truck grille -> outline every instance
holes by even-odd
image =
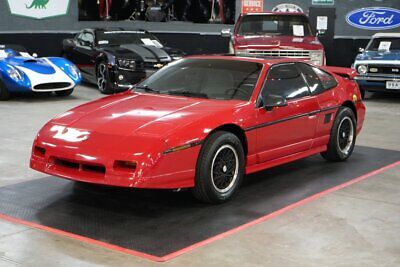
[[[385,74],[400,75],[400,66],[389,66],[373,65],[369,65],[368,68],[368,73],[373,74]]]
[[[242,56],[246,56],[265,57],[280,57],[297,58],[301,58],[310,59],[310,51],[308,50],[247,50],[245,51],[239,51],[238,50],[237,55]]]

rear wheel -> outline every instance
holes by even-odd
[[[110,79],[109,72],[107,66],[107,64],[103,61],[97,65],[96,72],[97,82],[98,88],[102,94],[111,94],[113,91],[110,84]]]
[[[346,107],[341,107],[338,112],[335,119],[331,132],[330,140],[328,144],[328,148],[326,152],[320,153],[324,158],[330,161],[334,161],[338,162],[347,160],[351,155],[354,149],[356,138],[356,121],[354,113],[350,108]]]
[[[0,83],[0,101],[4,101],[9,99],[10,98],[10,94],[8,90],[6,88],[2,83],[1,81]]]
[[[195,187],[193,191],[194,196],[200,201],[210,203],[221,203],[227,201],[236,193],[240,186],[244,176],[245,160],[244,152],[242,144],[238,137],[230,132],[218,131],[209,136],[203,146],[200,153],[197,164],[195,182]]]
[[[72,89],[60,91],[55,91],[55,94],[60,97],[64,97],[68,96],[72,94],[74,90],[74,88],[72,88]]]

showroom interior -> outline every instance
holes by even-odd
[[[0,266],[361,266],[400,266],[400,1],[394,0],[1,0],[0,5],[0,177]]]

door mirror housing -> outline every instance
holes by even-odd
[[[278,95],[267,95],[262,98],[263,102],[263,106],[267,111],[271,111],[273,108],[278,107],[283,107],[288,105],[285,97]]]
[[[232,35],[231,29],[227,28],[228,29],[222,29],[221,32],[221,36],[224,37],[231,37]]]
[[[365,51],[365,49],[361,47],[358,49],[359,54],[360,53],[366,52]]]
[[[93,43],[89,42],[91,41],[79,40],[80,45],[88,47],[93,47]]]

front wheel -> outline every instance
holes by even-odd
[[[103,61],[98,64],[96,69],[97,83],[99,91],[104,94],[111,94],[113,91],[110,82],[110,77],[109,72],[107,66],[107,64]]]
[[[72,89],[60,91],[55,91],[55,94],[60,97],[64,97],[68,96],[72,94],[74,90],[74,88],[72,88]]]
[[[206,140],[200,152],[197,164],[195,182],[195,187],[193,191],[194,196],[200,201],[210,203],[222,203],[232,198],[239,188],[244,177],[245,161],[244,149],[241,142],[237,136],[229,132],[223,131],[219,131],[210,135]]]
[[[10,94],[9,92],[2,83],[0,80],[0,101],[4,101],[9,99],[10,98]]]
[[[326,160],[338,162],[347,160],[351,155],[353,151],[355,146],[356,136],[356,121],[354,112],[350,108],[346,107],[341,107],[338,112],[335,119],[331,132],[330,140],[328,144],[328,148],[326,152],[320,153]]]

